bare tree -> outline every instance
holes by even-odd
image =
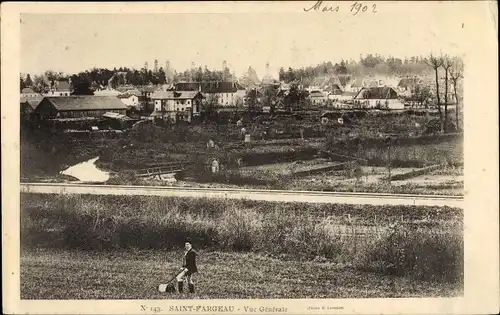
[[[450,56],[446,55],[442,58],[442,67],[445,71],[445,85],[444,106],[444,128],[446,133],[448,130],[448,94],[449,88],[448,84],[449,80],[449,72],[450,68],[452,68],[454,64],[454,61]]]
[[[449,75],[453,85],[454,95],[456,103],[456,125],[458,131],[460,127],[459,122],[459,101],[457,88],[459,80],[463,78],[463,74],[464,68],[463,61],[458,57],[454,59],[454,61],[452,67],[450,67],[449,71]]]
[[[439,88],[439,69],[443,64],[443,60],[442,56],[438,57],[435,56],[431,53],[429,57],[426,61],[427,64],[434,69],[435,75],[436,93],[437,103],[437,107],[439,112],[441,127],[441,131],[443,131],[443,115],[441,110],[441,106]]]

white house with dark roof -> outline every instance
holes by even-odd
[[[219,105],[225,107],[236,106],[239,102],[243,103],[243,100],[246,94],[246,90],[243,86],[236,82],[224,81],[215,81],[211,82],[180,82],[175,85],[175,90],[180,91],[199,91],[206,95],[214,95],[217,97]]]
[[[200,115],[202,108],[202,100],[205,98],[201,92],[197,91],[156,91],[150,96],[154,103],[154,116],[158,117],[159,115],[165,119],[171,119],[175,121],[180,120],[191,121],[192,117]]]
[[[45,96],[52,96],[56,97],[61,96],[70,96],[71,94],[71,86],[69,82],[65,81],[55,81],[54,83],[49,90],[49,91],[43,94]]]
[[[387,109],[404,109],[404,105],[403,101],[399,98],[398,94],[394,88],[390,87],[370,87],[366,88],[362,88],[356,95],[353,99],[354,107],[359,108],[376,109],[374,108]]]

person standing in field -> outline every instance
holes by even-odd
[[[188,288],[190,293],[194,293],[195,290],[193,278],[193,274],[197,272],[196,258],[197,254],[193,249],[190,240],[185,241],[185,250],[183,266],[181,268],[182,272],[177,276],[178,288],[179,293],[183,293],[183,284],[187,279],[188,284]]]

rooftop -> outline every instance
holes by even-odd
[[[36,93],[36,92],[32,90],[34,89],[28,88],[23,88],[21,92],[21,93],[25,94],[29,94]]]
[[[371,87],[369,88],[363,88],[363,89],[359,91],[355,98],[358,99],[396,99],[398,96],[397,92],[392,88],[390,87]]]
[[[107,112],[102,116],[105,118],[115,119],[122,120],[132,120],[128,116],[112,112]]]
[[[199,91],[201,86],[201,92],[206,93],[233,93],[239,90],[245,90],[245,88],[236,82],[230,82],[224,81],[220,82],[219,81],[215,82],[183,82],[175,84],[175,89],[181,91]]]
[[[42,98],[30,98],[28,99],[21,99],[21,103],[24,103],[29,105],[32,109],[36,109],[42,100]]]
[[[70,91],[70,86],[68,82],[66,81],[59,81],[55,87],[55,90],[58,91]]]
[[[158,91],[154,92],[151,96],[152,99],[192,99],[200,95],[203,99],[203,95],[200,92],[196,90],[197,91]]]
[[[113,96],[68,96],[66,97],[45,97],[41,102],[50,102],[57,110],[62,111],[91,110],[126,110],[127,108],[119,99]]]
[[[116,90],[112,90],[104,89],[106,90],[102,90],[96,91],[94,92],[94,96],[117,96],[121,93],[120,92]]]

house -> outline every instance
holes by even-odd
[[[146,98],[146,96],[144,96],[142,92],[137,89],[130,89],[132,90],[128,90],[123,94],[121,94],[117,96],[123,104],[124,104],[128,107],[133,107],[136,109],[140,109],[141,102],[142,104]]]
[[[24,99],[35,98],[39,98],[42,96],[41,94],[36,92],[31,88],[23,88],[21,92],[21,98]]]
[[[140,105],[139,97],[137,95],[131,94],[121,94],[123,95],[119,95],[118,98],[125,106],[129,107],[133,107],[138,109]]]
[[[397,89],[401,95],[409,96],[415,91],[417,87],[421,86],[423,82],[420,78],[415,77],[409,78],[411,77],[401,78],[397,85]]]
[[[42,119],[67,118],[76,118],[91,117],[100,118],[107,112],[111,112],[119,114],[126,115],[127,108],[118,98],[111,96],[59,96],[57,97],[45,97],[36,108],[34,112],[36,116]]]
[[[153,114],[158,117],[159,112],[164,119],[170,119],[174,121],[182,120],[187,121],[191,121],[192,117],[200,115],[202,108],[202,100],[205,98],[201,92],[197,91],[156,91],[151,97],[154,103],[154,110]]]
[[[154,86],[144,86],[138,89],[142,94],[144,96],[149,100],[151,99],[153,93],[158,90],[158,87]]]
[[[21,106],[26,105],[30,107],[33,112],[38,106],[42,100],[44,98],[38,97],[36,98],[22,98],[20,102]]]
[[[364,83],[363,79],[359,78],[355,78],[357,79],[352,79],[344,90],[349,92],[353,92],[357,93],[358,92],[364,87]]]
[[[326,94],[321,91],[317,90],[314,90],[309,93],[309,98],[312,105],[325,105],[328,98]]]
[[[365,108],[398,109],[404,109],[404,104],[399,98],[397,93],[394,88],[390,87],[371,87],[367,88],[363,88],[358,92],[354,98],[354,106],[358,108]]]
[[[243,100],[246,94],[246,90],[243,86],[236,82],[220,81],[222,82],[217,81],[215,82],[182,82],[175,84],[175,91],[200,91],[208,97],[211,95],[217,97],[219,106],[220,105],[223,107],[228,107],[235,106],[239,105],[239,103],[243,104]]]
[[[43,97],[40,93],[37,93],[30,88],[24,88],[21,90],[20,105],[20,117],[25,120],[30,118],[35,109],[41,101]]]
[[[29,117],[34,111],[39,104],[40,102],[40,100],[29,99],[25,99],[20,101],[20,113],[22,117]]]
[[[71,90],[70,83],[66,81],[55,81],[54,83],[47,93],[44,94],[44,96],[70,96],[71,94]]]
[[[356,95],[358,93],[354,92],[351,92],[347,91],[339,94],[331,95],[329,95],[329,99],[332,99],[336,101],[344,103],[351,102]]]

